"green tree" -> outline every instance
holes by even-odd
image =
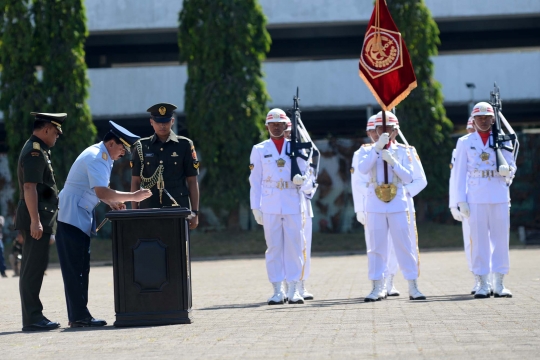
[[[18,192],[17,179],[17,167],[19,154],[25,142],[32,132],[34,118],[30,115],[30,111],[38,111],[43,100],[40,94],[36,70],[35,54],[33,46],[33,29],[31,21],[30,0],[0,0],[0,9],[2,16],[0,25],[1,37],[0,60],[2,67],[0,79],[0,106],[5,124],[9,166],[17,196]]]
[[[206,172],[201,184],[204,189],[203,203],[217,210],[237,210],[240,203],[246,203],[249,186],[247,179],[249,175],[248,159],[252,146],[261,140],[269,96],[266,90],[260,65],[269,50],[271,41],[265,26],[266,20],[261,7],[256,0],[184,0],[182,10],[179,16],[179,36],[180,62],[187,62],[189,79],[186,85],[185,106],[188,132],[202,153],[202,166]]]
[[[420,194],[420,198],[426,200],[440,200],[448,195],[448,186],[449,172],[448,165],[454,145],[451,136],[453,129],[453,123],[446,117],[441,86],[433,77],[434,67],[431,58],[439,53],[437,47],[440,43],[438,27],[424,1],[425,0],[387,0],[388,7],[407,45],[415,71],[418,85],[404,101],[397,106],[396,113],[400,121],[400,125],[409,142],[415,146],[419,155],[423,160],[424,169],[429,183],[425,190]],[[444,211],[447,206],[445,202]]]
[[[58,185],[62,188],[70,168],[74,161],[81,151],[95,142],[97,132],[93,123],[89,107],[87,103],[89,83],[86,72],[84,45],[87,35],[85,8],[82,0],[34,0],[34,10],[36,33],[36,48],[43,71],[42,88],[46,98],[46,104],[41,111],[52,112],[66,112],[68,116],[62,127],[64,134],[56,143],[52,158]]]

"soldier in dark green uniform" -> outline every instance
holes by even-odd
[[[68,115],[64,113],[32,113],[35,118],[33,135],[26,142],[21,152],[18,163],[18,178],[20,198],[17,209],[15,223],[15,229],[20,230],[24,240],[19,284],[22,309],[23,331],[31,331],[50,330],[60,327],[59,323],[50,321],[42,313],[43,308],[39,295],[48,261],[50,234],[55,234],[58,208],[58,192],[51,163],[51,153],[49,149],[55,145],[57,139],[62,132],[61,125]]]
[[[139,203],[132,202],[132,208],[160,208],[164,206],[173,206],[177,205],[191,209],[195,216],[189,220],[189,229],[194,229],[198,226],[199,190],[197,179],[199,164],[193,142],[188,138],[176,135],[171,129],[174,123],[173,113],[177,106],[166,103],[159,103],[146,110],[151,114],[150,122],[155,132],[151,137],[143,138],[135,144],[132,154],[132,181],[131,190],[135,191],[141,188],[151,189],[152,193],[151,197]]]

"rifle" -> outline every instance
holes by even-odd
[[[499,113],[502,111],[502,102],[500,98],[499,88],[495,82],[494,84],[494,89],[490,93],[490,103],[494,109],[494,113],[495,121],[492,127],[491,141],[489,146],[495,151],[496,155],[496,159],[497,171],[501,165],[508,165],[506,160],[502,154],[502,149],[507,150],[505,151],[513,152],[515,148],[505,145],[505,143],[510,142],[513,144],[516,139],[516,134],[503,134],[501,127],[501,122]]]
[[[292,115],[291,124],[292,122],[291,131],[291,136],[290,145],[286,152],[286,153],[291,159],[291,181],[293,180],[294,176],[298,174],[303,176],[298,165],[297,158],[301,158],[307,162],[313,150],[313,145],[311,141],[305,142],[300,142],[299,137],[299,122],[301,122],[299,104],[299,89],[297,86],[297,91],[295,96],[293,98],[293,104]],[[307,149],[307,155],[304,155],[300,150],[303,149]]]

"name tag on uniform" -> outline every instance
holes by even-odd
[[[470,149],[476,150],[476,148],[474,147],[470,147]]]
[[[267,154],[269,155],[265,155],[264,158],[272,157],[272,154]]]
[[[154,157],[154,154],[152,153],[147,153],[146,152],[145,157]]]

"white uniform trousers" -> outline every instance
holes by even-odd
[[[393,213],[367,213],[367,230],[369,234],[367,239],[368,273],[369,280],[382,280],[384,273],[387,268],[388,252],[388,235],[391,234],[392,241],[395,250],[398,263],[406,280],[418,279],[418,271],[416,249],[413,245],[406,211]]]
[[[486,275],[491,272],[507,274],[509,270],[509,232],[510,220],[509,207],[508,203],[486,204],[477,204],[473,203],[469,204],[470,210],[470,219],[469,223],[472,242],[472,270],[475,275]]]
[[[384,271],[384,276],[385,278],[389,276],[390,275],[395,275],[397,272],[399,268],[398,263],[393,244],[393,240],[390,233],[389,233],[388,238],[388,242],[387,267],[385,273]]]
[[[396,275],[399,268],[398,263],[397,257],[395,251],[391,234],[389,232],[388,239],[388,249],[387,268],[384,273],[384,277],[388,277],[390,275]],[[419,260],[418,237],[417,231],[416,224],[415,212],[411,213],[408,213],[409,230],[412,244],[413,254],[417,263],[417,268],[420,265]],[[410,214],[412,216],[409,218]]]
[[[472,241],[470,233],[470,230],[469,219],[464,217],[462,220],[462,229],[464,245],[464,249],[467,261],[468,268],[471,273],[473,268],[472,265],[472,252],[471,245]]]
[[[311,256],[312,234],[312,217],[306,214],[306,219],[304,228],[305,242],[305,263],[304,267],[303,280],[307,280],[310,274],[311,260]]]
[[[270,282],[280,282],[286,279],[288,281],[298,281],[302,279],[304,268],[304,261],[305,239],[304,232],[302,226],[302,214],[269,214],[263,213],[263,225],[267,249],[265,254],[268,277]]]

